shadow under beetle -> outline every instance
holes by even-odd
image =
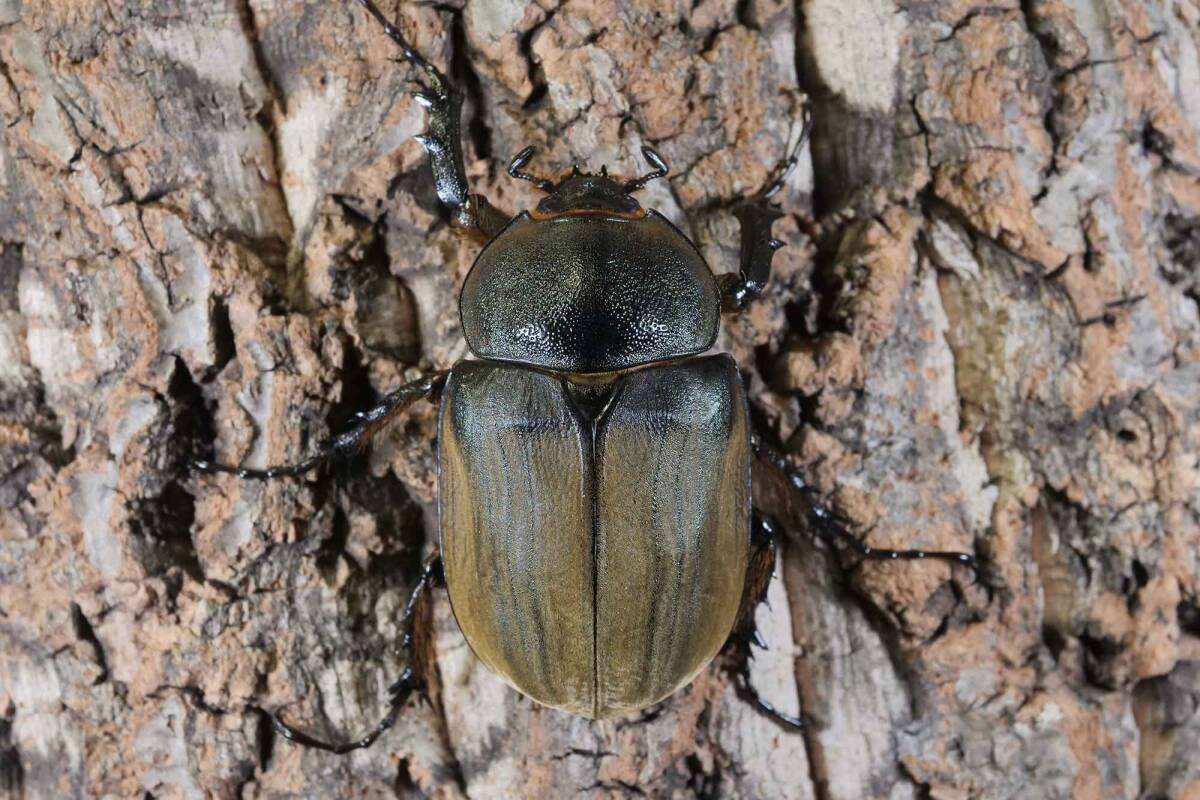
[[[459,226],[485,242],[462,288],[459,303],[463,334],[474,358],[400,387],[359,417],[357,423],[303,463],[254,470],[198,461],[196,469],[261,479],[302,475],[331,458],[352,453],[418,399],[439,400],[438,438],[440,553],[428,561],[402,619],[409,664],[391,692],[391,708],[377,727],[362,739],[339,744],[320,741],[274,717],[280,733],[295,742],[340,753],[368,746],[393,723],[410,695],[423,689],[422,666],[412,642],[415,611],[444,580],[456,619],[475,654],[510,684],[538,702],[594,719],[636,712],[659,702],[686,684],[726,645],[740,649],[736,677],[740,694],[784,725],[801,725],[760,699],[746,677],[754,608],[762,598],[774,564],[773,527],[751,508],[751,463],[754,456],[787,475],[806,502],[808,526],[820,537],[842,540],[865,558],[937,558],[973,566],[968,553],[878,550],[851,537],[787,463],[752,434],[747,400],[735,363],[728,354],[703,355],[715,343],[722,310],[738,312],[763,291],[778,242],[770,229],[781,213],[770,201],[798,159],[803,133],[770,187],[734,210],[742,231],[739,271],[715,278],[695,245],[663,216],[641,206],[632,194],[669,170],[655,150],[642,148],[654,171],[627,181],[575,169],[556,182],[523,172],[534,151],[526,147],[512,160],[508,172],[547,193],[536,207],[509,218],[467,188],[460,137],[461,93],[419,53],[370,0],[358,0],[421,73],[415,98],[429,111],[428,132],[418,137],[430,156],[437,194]]]

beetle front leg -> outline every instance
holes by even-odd
[[[719,276],[722,307],[724,311],[741,312],[752,301],[761,295],[770,279],[772,260],[776,251],[783,247],[785,243],[772,237],[772,226],[783,214],[778,205],[770,200],[784,185],[787,178],[798,162],[800,152],[809,135],[812,123],[805,113],[802,129],[796,144],[778,171],[777,176],[768,187],[753,198],[735,206],[733,213],[739,222],[741,233],[739,272]]]
[[[810,530],[830,544],[839,541],[858,552],[863,560],[909,560],[936,559],[964,565],[976,570],[977,564],[974,556],[965,552],[915,549],[901,550],[873,547],[861,541],[849,532],[850,521],[836,514],[823,505],[816,490],[809,486],[798,470],[794,469],[783,455],[761,441],[756,435],[751,441],[755,455],[782,474],[790,485],[803,499],[805,506],[805,518]]]
[[[458,227],[482,240],[490,239],[507,223],[508,217],[493,207],[482,194],[470,194],[464,166],[461,129],[463,95],[444,74],[417,51],[371,0],[358,0],[368,13],[382,26],[384,31],[402,51],[405,59],[424,73],[424,78],[417,78],[418,91],[413,93],[418,102],[428,110],[428,132],[414,137],[423,145],[430,157],[436,190],[440,200],[453,214]]]
[[[405,657],[405,667],[399,679],[389,689],[389,710],[380,722],[366,735],[350,742],[332,743],[319,740],[295,728],[283,720],[281,712],[277,711],[272,717],[277,731],[288,740],[303,746],[341,754],[368,747],[381,735],[395,724],[401,710],[413,694],[424,692],[426,665],[423,659],[424,642],[415,642],[416,622],[428,618],[424,606],[428,603],[432,589],[444,583],[444,573],[440,554],[436,552],[425,562],[420,578],[409,599],[401,621],[402,637],[401,647]]]
[[[416,380],[404,385],[385,396],[376,406],[357,415],[358,421],[353,427],[329,440],[315,455],[296,464],[271,466],[264,469],[245,468],[202,460],[192,462],[192,467],[198,471],[209,473],[231,473],[245,479],[267,479],[302,476],[331,459],[349,456],[361,449],[370,439],[396,417],[420,399],[433,398],[439,395],[446,378],[446,373],[440,372]]]

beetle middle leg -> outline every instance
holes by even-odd
[[[508,217],[492,206],[482,194],[470,194],[464,166],[461,127],[463,95],[444,74],[416,50],[371,0],[358,1],[382,27],[385,33],[401,50],[405,59],[423,73],[425,77],[415,79],[418,89],[414,94],[418,102],[429,111],[428,131],[415,137],[425,148],[430,157],[436,190],[440,201],[453,213],[458,227],[484,241],[491,238],[507,223]]]
[[[421,398],[433,398],[439,395],[447,374],[439,372],[418,379],[404,385],[385,396],[377,405],[357,415],[358,421],[354,426],[329,440],[315,455],[295,464],[271,466],[264,469],[252,469],[201,460],[192,462],[192,467],[200,472],[215,473],[221,472],[234,474],[245,479],[268,479],[299,476],[307,473],[331,459],[348,456],[356,452],[391,421]]]
[[[841,517],[822,504],[817,493],[789,463],[783,455],[761,441],[756,435],[752,440],[753,453],[785,477],[789,486],[801,496],[805,505],[805,519],[811,532],[830,543],[840,541],[858,553],[863,560],[911,560],[936,559],[964,565],[975,569],[977,565],[975,557],[966,552],[916,549],[900,550],[874,547],[863,542],[849,531],[849,521]]]
[[[379,723],[366,735],[358,739],[342,743],[332,743],[320,740],[301,731],[284,721],[280,711],[272,716],[276,730],[288,740],[304,746],[339,754],[368,747],[381,735],[395,724],[403,707],[413,694],[425,692],[425,676],[429,667],[424,658],[428,652],[427,642],[417,636],[426,633],[417,626],[428,621],[428,604],[432,590],[437,586],[444,584],[444,575],[440,554],[435,552],[425,563],[420,578],[408,601],[401,622],[402,635],[401,648],[405,658],[405,667],[400,677],[389,689],[389,710]]]
[[[800,152],[808,138],[812,122],[805,112],[799,137],[771,183],[754,197],[736,206],[733,213],[739,222],[741,231],[739,272],[722,275],[720,281],[723,309],[727,311],[742,311],[752,301],[761,295],[770,279],[771,265],[775,252],[784,246],[783,242],[773,237],[771,231],[774,222],[784,215],[777,204],[770,200],[779,191],[798,162]]]

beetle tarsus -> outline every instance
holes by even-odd
[[[272,717],[275,729],[285,738],[296,744],[337,754],[344,754],[355,750],[369,747],[385,732],[395,724],[403,707],[415,690],[410,681],[402,680],[392,687],[389,711],[373,730],[365,736],[355,741],[340,743],[331,743],[315,738],[292,726],[283,719],[281,712],[276,712]]]
[[[792,715],[780,710],[767,700],[763,699],[749,680],[748,662],[738,674],[735,682],[737,693],[743,700],[748,702],[766,717],[790,732],[805,729],[804,721],[800,715]]]
[[[320,455],[292,465],[280,465],[262,469],[256,469],[239,467],[212,462],[205,460],[197,460],[190,462],[191,468],[196,471],[211,474],[224,473],[233,474],[243,479],[264,480],[286,477],[298,477],[308,473],[326,460],[326,456]]]
[[[326,742],[303,732],[286,722],[279,711],[275,712],[273,719],[275,729],[288,740],[300,745],[337,754],[343,754],[370,746],[385,732],[395,724],[403,707],[414,694],[420,699],[427,699],[426,684],[423,678],[419,654],[414,648],[413,630],[417,619],[417,612],[421,603],[427,601],[432,589],[444,583],[444,573],[440,554],[435,551],[425,562],[420,576],[407,602],[401,621],[401,643],[406,665],[399,679],[389,687],[389,710],[372,731],[357,740],[340,743]]]
[[[972,554],[958,551],[912,549],[900,550],[874,547],[863,542],[849,531],[850,521],[831,511],[822,504],[818,494],[790,464],[784,456],[756,436],[752,438],[752,447],[756,456],[782,474],[793,489],[804,498],[806,507],[805,516],[809,529],[829,543],[839,540],[858,553],[863,560],[914,560],[935,559],[963,565],[977,570],[977,560]]]
[[[446,373],[438,372],[407,383],[387,395],[375,406],[356,415],[357,422],[353,427],[329,440],[318,453],[296,464],[271,466],[263,469],[256,469],[223,464],[206,460],[191,461],[191,468],[199,472],[234,474],[243,479],[264,480],[287,477],[301,477],[330,460],[347,457],[357,452],[377,433],[396,417],[420,399],[436,397],[444,384]]]

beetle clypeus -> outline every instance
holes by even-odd
[[[486,242],[464,283],[459,302],[463,333],[474,358],[401,386],[359,417],[358,423],[302,463],[257,470],[197,461],[196,469],[261,479],[302,475],[329,459],[353,452],[418,399],[440,400],[438,434],[440,552],[428,561],[402,619],[409,664],[391,691],[391,708],[376,728],[361,739],[340,744],[320,741],[274,717],[279,732],[297,743],[341,753],[368,746],[391,725],[410,696],[425,686],[412,644],[414,610],[444,580],[456,619],[475,654],[515,688],[541,703],[594,719],[628,713],[653,705],[687,684],[727,643],[747,649],[754,636],[752,617],[774,566],[772,525],[750,508],[751,460],[755,456],[787,476],[806,501],[808,526],[819,536],[841,539],[865,558],[905,559],[934,558],[974,565],[966,552],[875,550],[850,535],[783,459],[751,433],[747,401],[736,366],[728,354],[705,355],[716,339],[722,310],[738,312],[763,291],[778,242],[770,229],[781,213],[770,201],[798,159],[803,133],[770,186],[735,210],[742,232],[740,269],[716,280],[695,245],[660,214],[640,206],[632,194],[669,170],[655,150],[642,148],[654,171],[628,182],[574,170],[555,182],[523,172],[534,148],[523,149],[510,163],[509,175],[532,182],[547,195],[535,208],[508,218],[480,195],[468,193],[460,137],[461,95],[440,71],[414,50],[371,0],[358,0],[423,76],[416,98],[429,112],[428,133],[418,137],[430,156],[437,193],[460,227]],[[787,725],[801,724],[763,701],[748,683],[743,656],[737,687],[757,707]]]

